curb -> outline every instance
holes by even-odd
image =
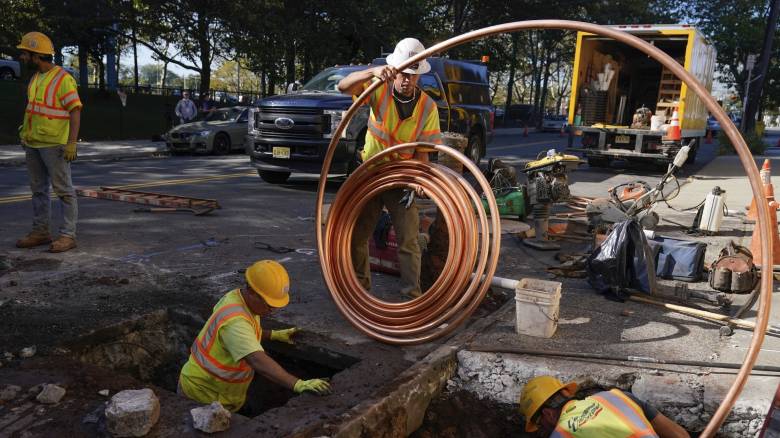
[[[105,154],[101,155],[91,155],[77,158],[76,162],[93,162],[119,160],[127,159],[150,158],[160,158],[170,156],[170,152],[166,150],[159,150],[154,152],[132,153]],[[0,167],[18,167],[27,165],[24,157],[20,158],[15,158],[0,160]]]

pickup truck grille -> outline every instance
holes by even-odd
[[[321,110],[305,108],[287,107],[267,107],[260,107],[255,116],[255,127],[260,137],[271,138],[310,139],[321,139],[324,132],[329,131],[330,127],[329,117],[322,114]],[[291,119],[294,123],[287,129],[280,128],[275,122],[279,118],[286,118]]]

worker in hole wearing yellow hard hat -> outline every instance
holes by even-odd
[[[292,344],[297,328],[268,331],[264,331],[260,324],[260,318],[269,315],[275,310],[286,306],[289,301],[289,276],[283,265],[271,260],[263,260],[255,263],[245,271],[246,287],[233,290],[224,295],[214,307],[213,312],[192,345],[188,361],[182,368],[179,379],[179,392],[196,401],[206,404],[218,401],[227,409],[234,412],[240,409],[246,400],[247,391],[256,371],[271,381],[299,393],[307,391],[322,395],[330,393],[330,384],[324,379],[302,380],[290,374],[264,352],[260,341],[273,340]]]
[[[638,399],[632,394],[616,389],[600,392],[580,400],[573,398],[577,389],[577,384],[572,382],[565,385],[553,376],[540,376],[532,379],[524,386],[519,401],[521,414],[526,418],[525,431],[536,432],[537,436],[559,438],[649,438],[653,437],[668,438],[680,438],[689,437],[688,433],[680,426],[648,404]]]

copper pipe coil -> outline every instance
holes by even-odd
[[[414,148],[420,151],[443,152],[451,155],[474,173],[479,170],[465,155],[445,146],[421,143],[410,143],[389,148],[366,162],[340,189],[330,208],[328,222],[324,231],[326,240],[332,243],[322,255],[321,264],[327,266],[326,281],[336,285],[330,291],[340,310],[349,321],[365,334],[380,341],[398,344],[411,344],[429,341],[452,331],[475,310],[487,292],[489,281],[471,281],[471,273],[478,273],[480,278],[491,278],[497,265],[500,237],[500,222],[496,213],[489,220],[484,210],[478,194],[462,176],[443,166],[413,159],[383,163],[385,157],[404,149]],[[450,235],[448,260],[443,271],[431,287],[422,297],[403,303],[391,303],[378,299],[363,289],[357,280],[351,262],[351,239],[353,228],[366,202],[384,190],[418,186],[436,203]],[[481,189],[490,189],[487,180],[479,174]],[[493,212],[498,212],[493,199]],[[347,263],[331,263],[337,260]]]
[[[437,44],[409,59],[398,67],[400,71],[426,58],[471,41],[498,34],[535,29],[560,29],[586,32],[614,39],[637,49],[654,58],[685,83],[688,88],[700,97],[709,111],[716,119],[735,148],[746,173],[755,199],[764,200],[761,181],[753,157],[734,124],[701,83],[682,66],[661,50],[633,35],[608,27],[587,23],[563,20],[532,20],[497,25],[466,33]],[[451,331],[471,313],[478,303],[472,301],[447,327],[436,332],[410,338],[402,337],[404,332],[391,327],[384,327],[392,336],[371,332],[356,323],[365,316],[352,314],[342,298],[369,295],[360,288],[341,291],[342,284],[334,281],[334,261],[349,284],[353,286],[357,279],[351,269],[351,258],[332,259],[333,247],[338,243],[327,234],[323,235],[321,215],[327,178],[340,136],[359,107],[380,84],[374,82],[355,100],[332,136],[331,142],[325,156],[318,188],[316,208],[316,227],[318,250],[324,278],[333,297],[345,317],[368,335],[386,342],[406,344],[424,342]],[[763,342],[769,318],[773,276],[762,276],[756,325],[742,367],[723,401],[700,436],[709,437],[714,436],[738,398],[754,365]],[[771,272],[772,255],[772,226],[767,202],[758,202],[758,224],[761,237],[762,272]],[[473,288],[486,289],[495,269],[493,255],[498,256],[498,232],[492,234],[493,252],[486,270],[487,279],[480,285],[470,284],[467,291]],[[490,211],[493,225],[497,222],[495,199],[488,195]],[[366,171],[367,162],[358,168],[342,187],[349,187],[356,175]],[[422,299],[426,301],[425,297],[394,307],[415,308]],[[481,175],[472,162],[462,162],[475,175]],[[462,271],[467,267],[455,266],[453,270]],[[448,293],[462,294],[461,290],[453,290]],[[492,191],[483,187],[483,191],[489,195]],[[429,303],[432,309],[436,308],[435,303]],[[380,308],[391,304],[386,302]]]

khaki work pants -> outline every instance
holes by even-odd
[[[408,209],[398,203],[404,194],[404,189],[393,189],[384,192],[369,201],[365,206],[357,221],[352,235],[351,246],[352,261],[358,280],[367,291],[371,289],[371,277],[369,259],[368,239],[372,236],[383,207],[386,207],[390,214],[398,243],[398,254],[400,267],[401,287],[400,292],[409,295],[420,294],[420,279],[421,251],[419,241],[419,213],[415,203]]]

